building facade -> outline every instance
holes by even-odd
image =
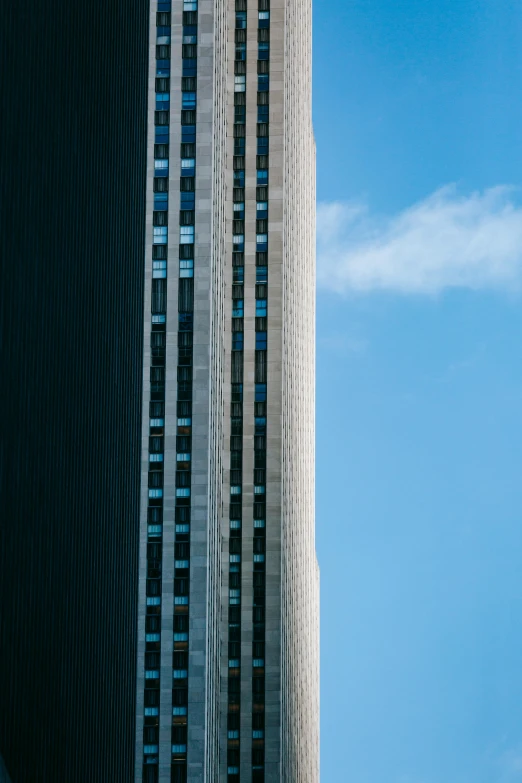
[[[46,783],[50,781],[128,783],[134,776],[136,639],[141,430],[143,271],[147,118],[148,0],[136,0],[125,13],[117,0],[83,3],[55,0],[1,1],[0,6],[0,117],[0,221],[0,381],[2,404],[0,419],[0,757],[0,780],[8,774],[12,783]]]
[[[318,782],[318,722],[318,575],[314,538],[315,153],[311,120],[311,2],[305,0],[152,0],[150,12],[142,443],[135,780],[150,783],[204,783]]]

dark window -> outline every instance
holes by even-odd
[[[247,19],[246,12],[244,11],[239,11],[241,12],[236,12],[236,29],[246,29],[247,25]]]
[[[267,351],[267,335],[266,331],[264,332],[256,332],[256,350],[261,351]]]
[[[196,125],[183,125],[182,128],[182,140],[181,138],[182,143],[195,143],[196,139]]]
[[[269,75],[267,74],[259,74],[258,77],[258,91],[261,92],[267,92],[269,89]]]
[[[269,105],[258,105],[258,115],[257,119],[258,123],[269,123]]]

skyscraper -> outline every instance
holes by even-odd
[[[0,0],[0,154],[0,391],[2,402],[0,417],[0,753],[12,783],[94,783],[98,782],[127,783],[134,775],[136,638],[141,414],[144,214],[145,210],[148,13],[148,0],[136,0],[124,14],[119,0],[79,3],[62,0],[29,0],[20,4]]]
[[[150,35],[146,241],[137,700],[135,780],[150,783],[318,781],[318,576],[314,540],[314,246],[315,156],[311,117],[311,2],[305,0],[151,0]]]

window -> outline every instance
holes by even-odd
[[[197,11],[197,0],[184,0],[183,10],[186,11]]]
[[[270,11],[260,11],[258,14],[258,20],[259,28],[264,29],[268,28],[270,24]]]
[[[152,315],[151,322],[154,324],[161,324],[165,323],[166,318],[165,315]]]
[[[154,175],[157,177],[168,177],[169,169],[169,163],[168,159],[154,159]]]
[[[269,74],[258,74],[258,92],[267,92],[269,89]]]
[[[256,219],[267,219],[268,215],[268,202],[265,201],[261,202],[257,202],[256,207]]]
[[[264,434],[266,429],[266,418],[264,417],[256,417],[255,420],[255,434]]]
[[[176,491],[176,497],[190,497],[190,488],[177,488]]]
[[[256,350],[267,350],[267,335],[266,330],[262,332],[256,332]]]
[[[244,304],[243,300],[238,299],[233,301],[232,317],[243,317],[244,313]]]
[[[240,589],[229,589],[229,603],[232,605],[239,605],[240,601]]]
[[[235,75],[234,80],[234,90],[237,94],[237,92],[245,92],[246,88],[246,75]]]
[[[159,677],[159,670],[146,670],[145,673],[145,678],[148,679],[158,679]]]
[[[235,766],[228,766],[227,769],[227,774],[230,775],[238,775],[239,773],[239,767]]]
[[[236,43],[235,53],[235,57],[236,61],[245,61],[246,59],[246,43]]]
[[[267,317],[267,299],[257,299],[256,302],[256,317]]]
[[[265,283],[267,282],[267,278],[268,268],[265,266],[260,266],[256,267],[256,283]]]
[[[158,745],[144,745],[144,754],[148,755],[149,754],[154,754],[158,752]]]
[[[258,495],[262,494],[266,494],[265,493],[266,490],[264,485],[258,485],[254,487],[254,494]]]
[[[146,707],[145,706],[144,711],[145,716],[158,716],[159,714],[159,708],[157,707]]]
[[[196,92],[182,92],[182,109],[192,110],[196,108],[196,102],[197,96]]]
[[[186,753],[186,748],[187,748],[186,744],[173,744],[172,747],[172,752],[173,754],[177,754]]]
[[[233,283],[240,284],[244,283],[244,268],[243,266],[239,266],[237,267],[233,267]]]
[[[236,251],[242,252],[244,249],[244,235],[242,234],[237,234],[233,235],[233,250]]]
[[[270,47],[269,43],[264,42],[260,42],[258,48],[258,60],[269,60],[269,55]]]
[[[166,211],[168,208],[168,193],[154,193],[154,211]]]
[[[157,29],[157,36],[156,43],[159,45],[170,44],[171,40],[171,30],[169,26],[159,26],[155,29]]]
[[[246,29],[247,25],[246,11],[241,11],[243,12],[236,12],[236,29]]]
[[[167,244],[168,228],[163,226],[161,227],[153,227],[153,244]]]
[[[268,183],[268,170],[266,169],[258,169],[257,172],[257,184],[258,186],[267,185]]]
[[[258,105],[257,110],[258,108],[258,112],[257,121],[259,123],[269,123],[269,105]]]
[[[188,596],[175,596],[174,599],[174,604],[177,605],[188,605]]]
[[[254,554],[254,555],[253,559],[254,563],[259,562],[264,562],[265,560],[265,555],[263,554]]]
[[[240,662],[239,659],[229,659],[229,668],[237,668],[240,666]]]
[[[188,210],[193,211],[195,207],[195,192],[180,192],[180,210],[184,211]]]
[[[185,158],[181,160],[181,176],[188,176],[193,177],[195,173],[195,158]]]
[[[258,520],[254,520],[254,528],[258,529],[265,528],[265,520],[263,519],[256,519]]]
[[[245,170],[235,170],[233,178],[233,184],[235,188],[245,188]]]
[[[191,425],[191,418],[178,418],[177,421],[177,426],[180,427],[190,427]]]
[[[239,520],[230,520],[230,528],[233,530],[239,530],[241,527],[241,521]]]
[[[170,76],[170,60],[166,59],[157,59],[156,62],[156,76],[161,77],[166,77]]]
[[[161,597],[159,596],[148,596],[146,602],[147,606],[156,606],[161,605]],[[157,526],[161,528],[161,525]],[[153,526],[148,526],[151,527]]]
[[[166,278],[167,274],[167,262],[163,260],[158,261],[153,261],[153,278]]]
[[[268,135],[263,137],[257,137],[257,155],[269,155],[269,139]]]
[[[180,226],[180,244],[194,244],[194,236],[195,226]]]
[[[256,252],[266,252],[268,249],[268,234],[256,234]]]
[[[244,124],[246,119],[246,105],[234,106],[234,122],[238,124]]]
[[[230,494],[233,495],[240,495],[242,491],[242,489],[240,485],[230,486]]]
[[[180,278],[192,278],[194,274],[194,259],[182,259],[179,263],[179,272]]]
[[[186,77],[197,77],[197,59],[193,58],[183,58],[182,63],[183,63],[182,68],[182,75]]]
[[[163,490],[161,489],[149,489],[148,494],[149,498],[161,498],[163,495]]]
[[[257,730],[253,730],[252,735],[253,739],[262,739],[264,736],[264,732],[265,731],[256,729]]]
[[[160,634],[158,633],[147,633],[146,636],[146,641],[149,642],[159,642],[160,640]]]
[[[237,202],[233,204],[234,219],[244,219],[244,210],[245,206],[244,202]]]
[[[182,143],[195,143],[196,139],[196,125],[182,125]]]
[[[232,350],[241,351],[243,350],[243,332],[234,332],[232,335]]]
[[[234,139],[234,155],[245,155],[245,145],[246,141],[245,137],[238,137]]]
[[[173,716],[187,715],[187,707],[181,706],[177,706],[173,708],[172,712]],[[188,638],[188,634],[180,634],[187,638]]]
[[[238,739],[239,737],[239,730],[229,730],[227,734],[228,739]],[[229,664],[230,666],[230,661]]]
[[[255,402],[266,402],[266,384],[255,384]]]
[[[189,533],[190,526],[186,523],[182,523],[184,524],[176,524],[175,529],[177,534],[185,534]]]
[[[168,92],[156,92],[156,111],[168,111],[170,103],[170,96]]]
[[[159,125],[155,127],[155,143],[160,144],[169,144],[169,125]]]
[[[185,25],[183,28],[183,39],[182,44],[197,44],[197,25]]]

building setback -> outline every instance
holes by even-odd
[[[311,118],[311,3],[305,0],[171,0],[152,0],[150,20],[142,450],[135,782],[318,783],[318,576],[314,539],[315,154]]]
[[[0,71],[3,80],[0,101],[0,212],[0,383],[1,389],[0,488],[0,751],[12,783],[62,783],[130,782],[134,773],[136,637],[142,353],[143,267],[148,39],[148,1],[133,0],[132,7],[110,0],[73,3],[62,0],[1,1],[0,6]]]

